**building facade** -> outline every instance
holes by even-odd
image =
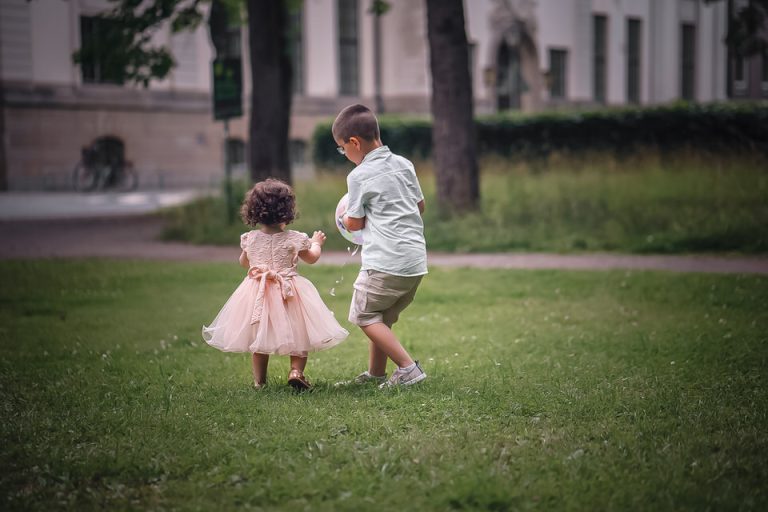
[[[172,35],[169,30],[159,30],[154,39],[170,47],[178,64],[166,80],[151,83],[149,88],[111,83],[110,72],[95,62],[73,65],[72,54],[85,38],[99,38],[100,16],[109,5],[104,0],[0,0],[0,78],[2,86],[2,150],[0,164],[6,186],[13,189],[66,188],[81,148],[106,135],[124,142],[126,157],[134,163],[145,186],[212,183],[221,177],[225,142],[222,124],[212,120],[210,92],[212,47],[205,24],[195,32]],[[729,12],[740,0],[706,4],[698,0],[464,0],[473,90],[477,114],[519,110],[527,112],[633,104],[648,105],[681,100],[705,102],[735,98],[768,98],[767,59],[734,59],[723,44]],[[378,19],[369,12],[370,0],[304,0],[292,15],[291,46],[295,74],[291,136],[299,164],[315,125],[350,103],[363,102],[381,112],[425,115],[429,113],[430,81],[425,2],[421,0],[389,0],[390,10]],[[230,147],[234,148],[242,171],[248,119],[242,118],[230,122]],[[245,99],[247,103],[249,85],[247,31],[241,30]]]

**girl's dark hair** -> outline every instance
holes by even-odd
[[[248,226],[265,225],[273,225],[292,222],[296,218],[295,197],[293,189],[283,181],[271,178],[257,183],[247,192],[241,208],[241,218]]]

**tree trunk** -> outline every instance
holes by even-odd
[[[249,132],[249,164],[252,181],[260,181],[269,177],[277,178],[290,183],[291,177],[288,143],[292,93],[292,71],[287,40],[288,9],[286,0],[248,0],[248,26],[251,72],[251,106]]]
[[[427,17],[430,52],[430,64],[432,77],[433,151],[437,184],[438,203],[442,209],[462,212],[478,208],[479,184],[473,104],[472,86],[470,81],[468,46],[465,30],[465,20],[462,0],[427,0]]]

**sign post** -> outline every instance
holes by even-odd
[[[226,206],[228,223],[233,224],[234,216],[231,177],[231,161],[229,133],[229,119],[242,116],[242,63],[240,57],[215,58],[212,64],[213,88],[213,100],[214,120],[223,120],[225,140],[224,152],[225,160],[225,184]]]

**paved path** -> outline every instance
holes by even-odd
[[[122,193],[114,192],[93,192],[89,193],[71,192],[0,192],[0,221],[25,220],[100,218],[114,216],[145,215],[160,209],[185,203],[209,192],[199,189],[187,189],[183,190],[142,190]]]
[[[89,257],[124,258],[183,261],[236,261],[239,254],[239,247],[195,246],[182,243],[160,242],[157,238],[162,228],[161,220],[151,215],[94,219],[66,220],[0,221],[0,259],[78,258]],[[526,269],[647,269],[683,272],[703,272],[768,274],[768,257],[755,257],[672,256],[601,254],[578,254],[570,255],[523,253],[483,254],[455,254],[431,253],[429,257],[430,266]],[[359,255],[353,257],[343,252],[325,252],[319,263],[337,265],[359,261]]]

